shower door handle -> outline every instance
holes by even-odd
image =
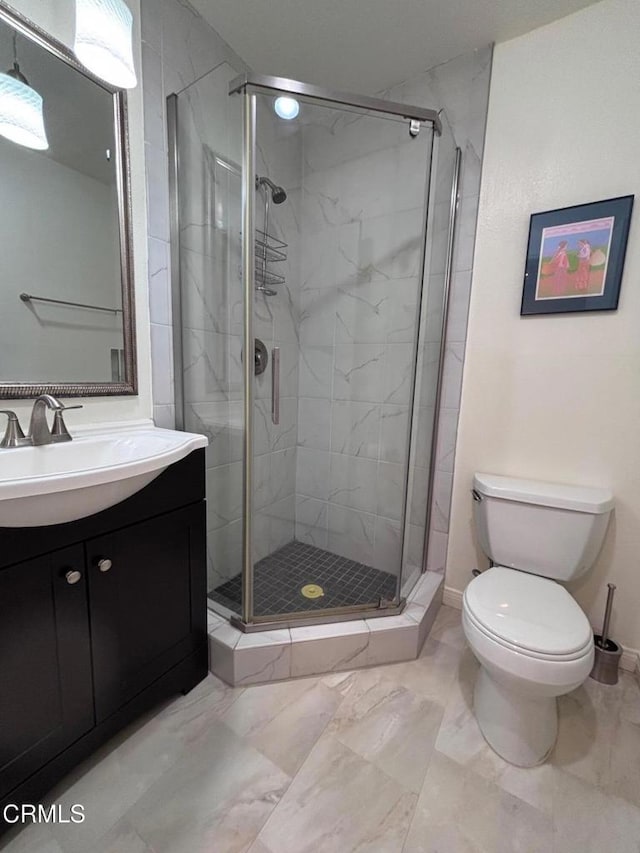
[[[280,421],[280,348],[275,346],[272,350],[272,356],[271,360],[272,368],[272,421],[274,425],[278,425]]]

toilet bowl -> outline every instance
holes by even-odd
[[[579,577],[591,568],[602,545],[613,506],[613,495],[605,489],[569,486],[476,473],[472,488],[474,519],[480,544],[493,566],[470,582],[463,595],[463,631],[480,666],[474,690],[474,713],[486,741],[505,760],[517,766],[532,767],[545,761],[555,744],[558,729],[557,698],[580,686],[588,676],[594,661],[593,631],[585,614],[561,583]]]
[[[582,685],[592,668],[594,655],[592,630],[584,613],[565,589],[553,581],[502,567],[494,567],[473,580],[466,589],[463,600],[463,630],[471,648],[481,665],[474,692],[474,712],[480,728],[489,745],[504,759],[517,766],[530,767],[544,762],[555,744],[558,728],[556,698]]]

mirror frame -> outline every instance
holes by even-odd
[[[78,71],[112,95],[113,104],[117,192],[118,204],[118,225],[120,248],[125,378],[124,382],[43,383],[39,382],[12,382],[0,381],[0,399],[34,398],[44,393],[65,397],[83,397],[117,395],[136,395],[138,391],[135,322],[133,247],[130,160],[128,124],[127,96],[125,91],[117,89],[94,75],[80,64],[70,49],[47,33],[36,24],[0,0],[0,21],[11,27]]]

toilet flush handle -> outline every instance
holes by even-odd
[[[478,502],[482,502],[482,495],[475,489],[470,490],[474,500],[474,501]]]

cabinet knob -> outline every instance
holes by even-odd
[[[112,561],[106,558],[102,558],[98,560],[97,565],[100,571],[104,573],[109,571],[112,567]]]
[[[72,585],[77,583],[81,580],[82,576],[81,572],[77,570],[70,570],[65,573],[65,577],[68,584]]]

